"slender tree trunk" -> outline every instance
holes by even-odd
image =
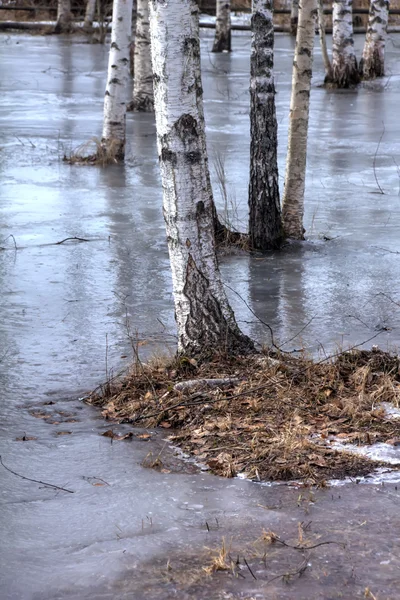
[[[134,66],[134,75],[133,98],[130,107],[132,110],[140,112],[152,112],[154,108],[153,81],[153,77],[151,61],[151,51],[149,21],[149,0],[137,0],[137,21],[135,41]]]
[[[332,17],[333,21],[332,54],[332,83],[340,88],[346,88],[359,83],[359,75],[354,47],[352,15],[352,8],[353,0],[333,0],[333,13]]]
[[[87,29],[91,29],[93,25],[94,17],[95,19],[96,4],[96,0],[88,0],[87,2],[84,23],[84,28]]]
[[[385,46],[387,34],[387,28],[389,13],[389,0],[370,0],[370,7],[368,25],[362,58],[360,62],[360,73],[362,78],[366,80],[384,76],[384,62]]]
[[[200,355],[218,352],[229,352],[242,353],[254,350],[251,340],[242,334],[237,325],[225,293],[217,263],[213,225],[213,200],[207,183],[208,169],[205,154],[204,127],[202,123],[202,90],[200,70],[200,50],[198,20],[198,6],[196,0],[151,0],[150,7],[151,42],[155,90],[155,110],[158,148],[163,188],[164,212],[171,265],[178,335],[178,351],[190,355]]]
[[[283,223],[285,236],[296,239],[304,239],[304,229],[303,225],[304,201],[308,124],[314,43],[317,12],[317,0],[300,0],[299,19],[298,29],[293,67],[288,144],[284,193],[283,198]]]
[[[111,43],[108,66],[107,83],[105,95],[102,143],[102,149],[109,157],[118,160],[123,160],[125,148],[126,124],[126,109],[127,89],[129,78],[129,55],[131,28],[132,6],[132,0],[114,0],[112,22]]]
[[[212,52],[216,52],[231,51],[231,15],[230,0],[216,0],[216,22],[215,37]]]
[[[72,25],[71,0],[58,0],[57,9],[57,21],[54,32],[57,33],[69,33],[72,29]]]
[[[318,0],[318,25],[320,44],[324,64],[325,74],[325,82],[332,81],[332,67],[330,59],[328,54],[326,38],[326,30],[324,13],[323,6],[323,0]]]
[[[137,15],[137,0],[133,0],[132,15],[131,32],[130,55],[130,73],[133,78],[134,75],[134,66],[135,44],[136,35]]]
[[[298,21],[299,5],[299,0],[292,0],[291,8],[290,23],[290,31],[293,36],[296,36],[297,32]]]
[[[253,0],[251,25],[252,31],[251,57],[250,70],[251,74],[250,85],[250,111],[251,133],[250,156],[249,211],[249,231],[251,248],[263,251],[279,245],[283,236],[282,227],[278,176],[277,153],[277,126],[275,104],[275,90],[273,70],[274,58],[274,35],[272,5],[272,0]]]

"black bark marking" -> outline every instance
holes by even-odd
[[[218,299],[213,295],[208,278],[203,274],[196,264],[191,254],[189,254],[186,270],[185,285],[183,291],[189,302],[190,308],[185,327],[187,339],[182,341],[182,345],[186,354],[191,355],[223,353],[244,353],[254,352],[254,346],[251,340],[241,333],[235,322],[229,324],[224,315]]]

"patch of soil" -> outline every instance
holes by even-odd
[[[400,398],[400,358],[376,349],[371,351],[355,350],[338,354],[334,359],[316,362],[304,357],[300,358],[269,352],[247,357],[219,357],[200,365],[194,360],[181,357],[167,364],[137,364],[126,378],[113,386],[109,383],[102,388],[108,390],[107,396],[93,394],[88,402],[101,406],[105,417],[112,420],[173,429],[170,441],[209,466],[212,472],[229,478],[241,473],[254,480],[301,480],[311,484],[323,484],[328,479],[366,475],[383,464],[353,453],[335,450],[331,445],[336,439],[363,446],[400,438],[400,420],[390,419],[380,402],[389,402],[398,407]]]

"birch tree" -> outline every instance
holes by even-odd
[[[154,77],[155,109],[158,148],[163,190],[163,204],[172,274],[173,288],[178,335],[178,351],[187,355],[199,355],[218,352],[245,353],[254,350],[251,340],[242,334],[237,325],[223,286],[216,258],[213,222],[213,200],[207,181],[209,177],[205,149],[205,133],[202,118],[202,88],[200,70],[200,50],[198,20],[199,11],[196,0],[150,0],[151,47]]]
[[[96,7],[96,0],[88,0],[87,2],[85,15],[84,24],[84,28],[86,29],[90,29],[92,28],[95,15]]]
[[[324,13],[323,4],[323,0],[317,0],[318,6],[318,26],[320,43],[321,51],[323,59],[325,72],[325,82],[332,81],[332,67],[330,59],[328,54],[326,38],[326,27]]]
[[[102,150],[110,159],[123,160],[125,151],[126,127],[126,111],[127,89],[129,78],[129,59],[132,11],[132,0],[114,0],[113,7],[111,41],[104,105],[103,131],[101,144]]]
[[[274,29],[273,25],[272,0],[253,0],[251,25],[252,33],[250,70],[251,74],[250,85],[250,113],[251,133],[250,156],[249,211],[249,232],[251,248],[263,251],[279,245],[282,237],[282,227],[278,176],[277,153],[277,127],[275,103],[275,90],[273,69],[274,61]]]
[[[67,33],[71,31],[72,25],[71,0],[58,0],[57,7],[57,20],[55,28],[55,33]]]
[[[387,28],[389,13],[389,0],[370,0],[370,6],[368,24],[362,58],[360,62],[360,73],[362,78],[366,80],[384,76],[384,64],[385,46],[387,34]]]
[[[216,20],[215,37],[212,52],[216,52],[231,51],[231,0],[216,0]]]
[[[151,51],[149,21],[149,0],[137,0],[137,14],[134,57],[134,75],[133,98],[130,107],[133,111],[147,112],[154,111],[153,78],[151,60]]]
[[[300,0],[299,19],[293,67],[288,141],[288,145],[283,203],[283,222],[284,232],[287,237],[298,239],[304,239],[304,230],[303,223],[307,141],[310,97],[315,29],[317,13],[317,0]]]
[[[299,5],[299,0],[292,0],[291,6],[290,25],[290,31],[293,36],[296,36],[297,32],[298,21]]]
[[[333,12],[332,17],[333,23],[332,46],[332,77],[331,82],[340,88],[347,88],[359,82],[359,76],[356,57],[354,48],[352,14],[352,8],[353,0],[333,0]]]

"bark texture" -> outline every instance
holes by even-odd
[[[250,84],[250,114],[251,132],[250,155],[249,210],[249,231],[251,248],[263,251],[278,246],[283,238],[279,190],[277,156],[277,127],[275,103],[275,90],[273,70],[274,54],[274,35],[272,5],[272,0],[253,0],[251,25],[252,29],[251,58],[250,69],[251,73]]]
[[[231,0],[216,0],[216,22],[215,37],[212,52],[216,52],[231,51]]]
[[[200,71],[200,49],[198,23],[198,6],[196,0],[150,0],[151,45],[154,77],[155,109],[158,148],[163,189],[163,204],[172,274],[176,318],[178,330],[178,351],[187,355],[200,355],[218,352],[244,353],[255,350],[251,340],[242,334],[237,325],[225,293],[216,259],[213,220],[213,199],[210,191],[202,107],[202,89]]]
[[[384,62],[385,48],[387,33],[387,28],[389,13],[389,0],[370,0],[370,7],[368,25],[362,58],[360,62],[360,73],[363,79],[366,80],[384,76]]]
[[[103,152],[118,160],[123,160],[125,151],[127,86],[129,79],[129,58],[132,10],[132,0],[114,0],[113,9],[111,41],[109,56],[107,82],[104,104],[104,113],[102,143]]]
[[[318,4],[318,25],[320,44],[324,64],[325,74],[326,81],[332,81],[332,67],[327,48],[326,35],[326,28],[325,21],[323,4],[323,0],[317,0]]]
[[[331,80],[326,79],[326,83],[332,83],[339,88],[347,88],[357,84],[360,80],[358,70],[356,57],[354,48],[352,14],[352,10],[353,0],[333,0],[333,13],[332,17],[333,21],[332,48],[332,76]]]
[[[133,78],[134,76],[134,67],[135,45],[136,32],[137,18],[137,0],[133,0],[132,13],[131,33],[130,54],[130,73]]]
[[[299,5],[299,0],[292,0],[291,6],[290,25],[290,31],[293,36],[296,36],[297,32],[298,21]]]
[[[293,67],[288,145],[284,193],[283,198],[283,220],[284,232],[287,237],[297,239],[304,239],[304,233],[303,220],[308,127],[309,109],[315,30],[317,11],[317,0],[300,0],[299,20]]]
[[[151,60],[151,50],[149,20],[149,0],[137,0],[137,14],[134,57],[134,74],[133,97],[130,109],[140,112],[152,112],[154,108],[153,79]]]
[[[57,33],[69,33],[72,29],[72,19],[73,19],[71,11],[71,0],[58,0],[57,9],[57,20],[54,32]]]
[[[94,17],[95,19],[96,4],[96,0],[88,0],[87,2],[85,15],[84,24],[84,28],[87,29],[91,29],[93,25]]]

